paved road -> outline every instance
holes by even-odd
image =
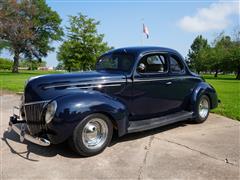
[[[240,155],[240,123],[236,121],[217,115],[211,114],[206,122],[198,125],[186,123],[180,123],[165,127],[145,132],[128,135],[121,138],[114,138],[112,144],[102,154],[88,158],[82,158],[73,153],[65,144],[46,147],[42,147],[26,142],[20,143],[18,138],[13,132],[9,133],[3,131],[7,128],[8,118],[11,113],[11,107],[18,104],[19,96],[13,95],[0,95],[1,120],[0,133],[2,138],[1,143],[1,179],[96,179],[179,179],[238,179],[240,175],[239,165]]]

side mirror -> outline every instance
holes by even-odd
[[[137,68],[137,71],[141,73],[145,72],[146,71],[146,67],[145,64],[141,63],[140,63]]]

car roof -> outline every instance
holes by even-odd
[[[164,47],[152,46],[138,46],[134,47],[127,47],[119,48],[111,50],[104,54],[117,53],[124,53],[122,52],[133,54],[137,56],[141,55],[139,54],[144,54],[152,51],[167,52],[174,53],[180,55],[176,50]]]

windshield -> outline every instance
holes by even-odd
[[[112,54],[106,55],[100,58],[98,61],[96,65],[96,70],[113,70],[129,72],[131,69],[134,61],[134,57],[132,55],[123,53],[125,54]]]

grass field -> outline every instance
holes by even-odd
[[[235,119],[239,120],[240,122],[240,80],[236,80],[234,75],[219,75],[219,77],[214,79],[213,75],[203,75],[203,76],[207,82],[211,84],[216,90],[218,94],[218,97],[221,101],[218,108],[212,110],[212,112]]]
[[[1,89],[14,92],[22,92],[25,84],[25,81],[31,77],[41,75],[48,74],[52,74],[61,73],[57,71],[20,71],[20,73],[14,74],[8,71],[0,71],[0,89]]]
[[[240,121],[240,82],[239,80],[235,80],[235,76],[233,75],[219,75],[219,77],[214,79],[213,75],[203,75],[203,76],[207,82],[211,84],[217,91],[219,98],[221,101],[221,103],[218,108],[213,110],[212,112],[226,116]],[[23,71],[17,74],[13,74],[10,72],[4,71],[0,71],[0,89],[1,89],[14,92],[19,92],[23,91],[24,85],[26,80],[31,77],[45,74],[54,73],[60,73],[62,72],[52,71]]]

